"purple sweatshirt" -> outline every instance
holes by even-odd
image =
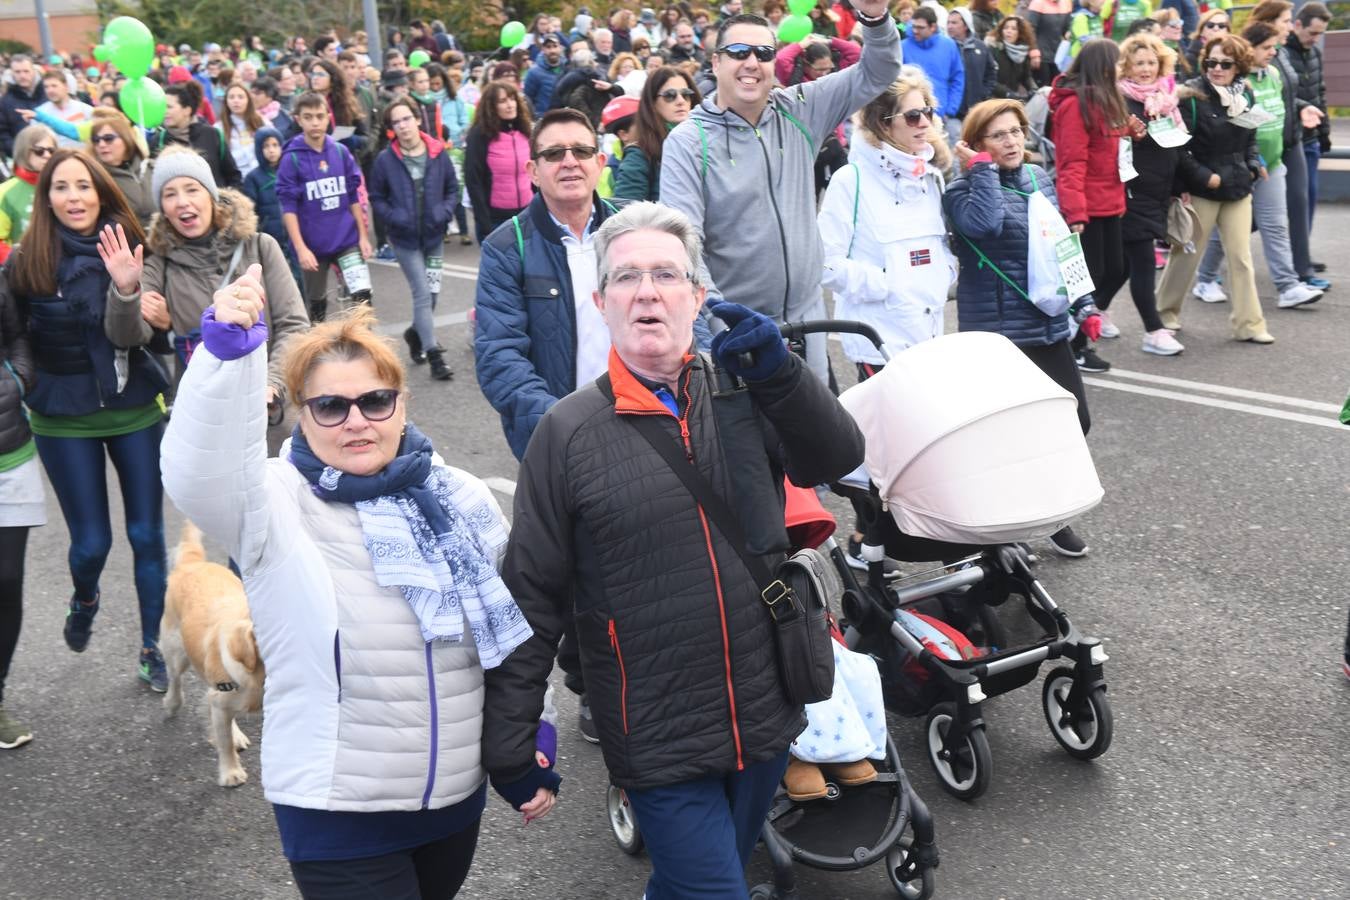
[[[322,152],[316,152],[306,142],[302,133],[287,143],[277,169],[276,192],[283,213],[295,213],[306,245],[316,257],[332,257],[359,244],[357,223],[350,210],[351,205],[357,202],[357,192],[362,180],[360,169],[350,152],[344,147],[326,136]]]

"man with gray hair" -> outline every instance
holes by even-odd
[[[707,294],[695,268],[701,252],[697,231],[682,212],[641,201],[607,218],[597,234],[598,287],[593,298],[612,339],[606,373],[553,405],[539,423],[522,461],[503,576],[534,634],[486,677],[484,763],[499,792],[515,805],[528,800],[546,775],[534,755],[535,731],[563,630],[575,626],[590,707],[611,779],[628,793],[653,864],[647,897],[745,897],[744,870],[787,763],[787,748],[804,726],[803,708],[784,693],[770,614],[741,553],[758,555],[771,570],[789,547],[784,524],[783,474],[802,487],[834,480],[861,464],[864,440],[828,389],[786,348],[773,320],[736,304],[720,303],[712,311],[731,327],[713,341],[712,359],[694,352],[694,326]],[[664,441],[679,449],[739,519],[745,546],[734,548],[715,514],[703,508],[658,449]],[[734,385],[719,377],[718,369],[739,379]]]

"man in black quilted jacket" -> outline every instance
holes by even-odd
[[[745,898],[744,869],[787,763],[787,747],[805,725],[801,706],[788,701],[780,684],[778,654],[760,589],[712,516],[698,502],[633,421],[649,416],[737,515],[749,551],[772,567],[789,547],[783,519],[783,475],[803,487],[837,479],[862,463],[863,436],[822,382],[787,351],[773,320],[740,305],[721,303],[712,310],[731,327],[713,342],[713,360],[693,354],[693,325],[706,291],[697,281],[698,237],[686,216],[670,207],[638,202],[606,220],[596,239],[600,289],[594,296],[613,340],[607,374],[551,406],[537,427],[522,460],[504,577],[535,636],[488,674],[483,760],[499,792],[517,807],[532,796],[543,775],[534,759],[535,731],[560,635],[568,621],[575,623],[590,704],[610,777],[628,793],[654,866],[645,897]],[[738,377],[745,389],[713,397],[716,366]]]

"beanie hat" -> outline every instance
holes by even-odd
[[[195,152],[185,148],[176,151],[171,148],[162,153],[155,162],[152,178],[152,192],[155,203],[159,205],[164,186],[175,178],[183,176],[191,178],[202,184],[215,202],[219,201],[218,189],[214,177],[206,160]]]

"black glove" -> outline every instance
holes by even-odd
[[[786,362],[788,353],[777,324],[769,317],[738,304],[722,302],[709,307],[709,311],[728,325],[729,329],[716,335],[712,342],[712,353],[723,368],[746,382],[759,382],[769,379]]]

